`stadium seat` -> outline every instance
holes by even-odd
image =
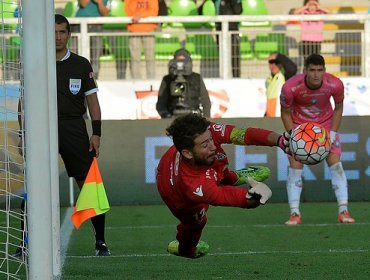
[[[264,1],[265,0],[242,0],[242,9],[243,7],[242,15],[268,15],[268,12],[267,7]],[[241,22],[241,27],[264,27],[271,26],[271,22],[269,21],[252,21],[250,22]]]
[[[202,12],[201,14],[205,16],[216,16],[216,8],[214,2],[211,0],[207,0],[203,3],[202,8]]]
[[[75,17],[76,14],[78,9],[78,1],[74,0],[70,0],[65,4],[64,8],[63,15],[68,18],[69,17]]]
[[[130,53],[128,45],[128,37],[126,36],[118,36],[116,37],[109,37],[108,40],[108,47],[110,52],[114,55],[117,60],[129,60],[130,58]]]
[[[173,0],[169,3],[168,10],[168,16],[195,16],[199,15],[198,13],[198,9],[196,3],[192,0]],[[201,28],[203,24],[198,22],[193,22],[191,23],[171,23],[170,26],[174,28]]]
[[[256,58],[259,59],[267,59],[270,54],[279,50],[279,46],[278,42],[270,37],[270,34],[264,33],[259,33],[261,34],[257,34],[254,46],[254,50]]]
[[[240,37],[240,49],[241,59],[247,60],[249,59],[253,59],[254,57],[253,49],[252,49],[250,40],[246,34],[241,34]]]
[[[186,48],[191,54],[192,59],[218,59],[219,56],[218,49],[216,42],[213,36],[214,35],[206,34],[193,34],[191,35],[187,35],[186,38],[186,42],[185,46]]]
[[[216,8],[214,3],[213,0],[206,0],[203,4],[202,6],[201,15],[206,16],[216,16]],[[209,22],[207,23],[203,23],[203,26],[207,28],[213,28],[215,27],[215,23],[213,22]]]
[[[5,56],[6,61],[19,61],[20,49],[20,43],[21,38],[18,36],[13,36],[11,37],[5,41]],[[0,47],[0,63],[4,62],[3,61],[3,48],[4,46]]]
[[[100,61],[108,62],[116,60],[129,60],[130,56],[128,45],[128,36],[117,36],[107,37],[107,36],[103,38],[104,48],[106,51],[106,53],[100,57]],[[111,0],[111,8],[109,16],[114,17],[126,17],[126,13],[124,7],[124,0]],[[127,24],[121,23],[123,24],[117,23],[113,23],[111,24],[103,24],[103,29],[108,30],[119,30],[123,31],[127,28]]]
[[[109,15],[109,16],[116,17],[125,17],[127,16],[124,8],[124,1],[122,0],[112,0],[111,3],[111,9]],[[127,24],[122,24],[116,23],[118,24],[105,24],[103,25],[103,29],[119,29],[123,30],[127,28]]]
[[[278,47],[277,51],[282,54],[287,55],[288,53],[286,46],[285,38],[285,34],[283,33],[269,33],[268,36],[268,40],[271,41],[276,41],[278,45]]]
[[[16,11],[18,6],[17,1],[13,0],[8,0],[10,1],[0,1],[0,12],[3,18],[14,18],[15,16],[15,11]],[[2,27],[5,30],[16,30],[17,28],[17,24],[3,24]]]
[[[155,52],[156,61],[157,60],[165,60],[167,61],[173,59],[173,54],[174,56],[175,51],[181,48],[181,44],[178,37],[172,34],[162,34],[160,35],[156,35]]]
[[[115,56],[112,50],[110,45],[108,36],[105,36],[102,38],[103,42],[103,46],[104,54],[99,57],[99,61],[102,62],[110,62],[115,61]]]

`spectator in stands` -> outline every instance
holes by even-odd
[[[240,40],[239,33],[236,32],[239,30],[239,22],[229,22],[229,30],[234,32],[231,36],[231,54],[232,76],[235,77],[240,77],[241,73],[240,62]],[[217,15],[240,15],[242,12],[242,7],[241,0],[214,0],[216,8]],[[216,26],[216,30],[221,31],[221,23],[217,21]],[[219,46],[219,39],[217,36],[217,42]]]
[[[268,58],[269,69],[271,74],[267,78],[265,83],[266,89],[266,95],[267,99],[265,117],[275,117],[280,116],[280,105],[279,98],[282,87],[286,80],[295,75],[297,71],[297,66],[294,62],[284,55],[277,52],[272,52]]]
[[[93,17],[108,16],[110,9],[108,3],[111,1],[107,0],[78,0],[78,4],[79,8],[76,14],[76,17]],[[103,52],[103,46],[102,37],[98,36],[91,36],[90,39],[90,59],[93,69],[95,73],[95,78],[98,79],[100,64],[99,59]],[[94,25],[88,25],[88,32],[101,32],[103,26],[99,24]]]
[[[141,51],[143,48],[146,62],[146,79],[155,79],[155,36],[146,34],[157,29],[158,25],[155,23],[139,23],[140,19],[144,17],[154,16],[158,16],[159,10],[159,6],[158,1],[148,0],[125,0],[124,2],[126,14],[128,17],[132,17],[132,23],[128,24],[128,31],[134,33],[129,38],[129,46],[131,58],[131,75],[133,79],[141,79],[140,63],[141,59]]]
[[[178,49],[174,55],[174,59],[169,62],[169,74],[163,77],[160,87],[156,108],[159,114],[163,118],[168,118],[174,116],[191,112],[195,112],[202,113],[205,117],[210,117],[211,103],[208,93],[201,75],[192,71],[192,61],[189,52],[185,49]]]
[[[303,62],[311,53],[321,53],[321,44],[324,38],[323,34],[324,22],[322,21],[301,21],[301,41],[299,49],[299,53]],[[321,7],[318,0],[304,0],[303,7],[295,9],[294,14],[309,15],[322,14],[326,14],[330,13],[330,11]]]

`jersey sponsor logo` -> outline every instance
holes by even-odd
[[[201,197],[203,197],[202,185],[200,185],[200,187],[199,185],[193,193],[198,196]]]
[[[69,87],[70,91],[73,95],[77,95],[79,92],[81,88],[81,79],[70,79],[69,82]]]

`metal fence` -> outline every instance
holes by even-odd
[[[301,32],[300,21],[316,21],[321,20],[325,23],[323,32],[324,38],[321,47],[321,53],[326,59],[327,71],[342,77],[347,76],[370,77],[370,15],[364,14],[332,14],[328,15],[281,15],[259,16],[220,16],[152,17],[143,19],[142,22],[156,22],[160,26],[156,32],[140,35],[151,35],[155,37],[155,79],[161,79],[168,71],[168,61],[173,58],[173,52],[181,47],[185,47],[191,52],[193,61],[193,70],[200,73],[206,78],[219,78],[226,79],[232,77],[232,43],[238,42],[240,48],[241,78],[264,78],[268,75],[267,58],[271,52],[278,51],[288,56],[298,64],[301,71],[303,59],[300,50],[300,38]],[[90,59],[95,71],[99,72],[99,80],[132,79],[130,68],[130,53],[128,45],[129,36],[138,35],[128,32],[126,27],[131,18],[123,17],[101,17],[99,18],[69,18],[72,25],[73,38],[70,46],[71,50]],[[14,34],[8,34],[9,46],[13,50],[11,59],[17,61],[16,45],[12,44]],[[240,31],[228,31],[228,21],[233,22],[240,22]],[[146,79],[145,72],[145,58],[142,53],[141,64],[142,79]],[[220,22],[222,26],[221,30],[216,31],[214,22]],[[237,36],[237,41],[231,40],[231,36]]]

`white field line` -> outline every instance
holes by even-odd
[[[327,250],[319,250],[305,251],[301,250],[293,251],[294,250],[280,251],[275,250],[267,251],[255,251],[233,252],[209,253],[208,256],[228,256],[251,255],[257,255],[286,254],[315,254],[330,253],[328,254],[335,253],[333,254],[341,253],[345,254],[354,253],[367,253],[370,251],[367,249],[360,249],[356,250],[346,249],[329,249]],[[174,257],[170,254],[126,254],[116,255],[116,254],[109,257],[110,258],[131,258],[154,257]],[[65,258],[83,259],[98,258],[102,257],[90,256],[74,256],[70,255]]]
[[[70,238],[72,234],[74,228],[70,218],[73,211],[73,207],[69,207],[66,211],[63,222],[61,228],[60,236],[61,240],[60,243],[61,251],[61,269],[63,272],[63,267],[66,256],[67,251]]]
[[[365,223],[345,224],[336,223],[328,224],[302,224],[294,226],[288,226],[284,224],[269,224],[251,225],[245,224],[247,225],[212,225],[206,224],[206,228],[258,228],[267,228],[280,227],[284,228],[301,227],[327,227],[348,226],[352,226],[350,227],[359,226],[366,226],[370,225],[370,222],[363,222]],[[156,229],[169,228],[176,227],[177,223],[172,224],[174,225],[153,225],[131,226],[116,226],[106,227],[106,230],[110,230],[133,229]]]

